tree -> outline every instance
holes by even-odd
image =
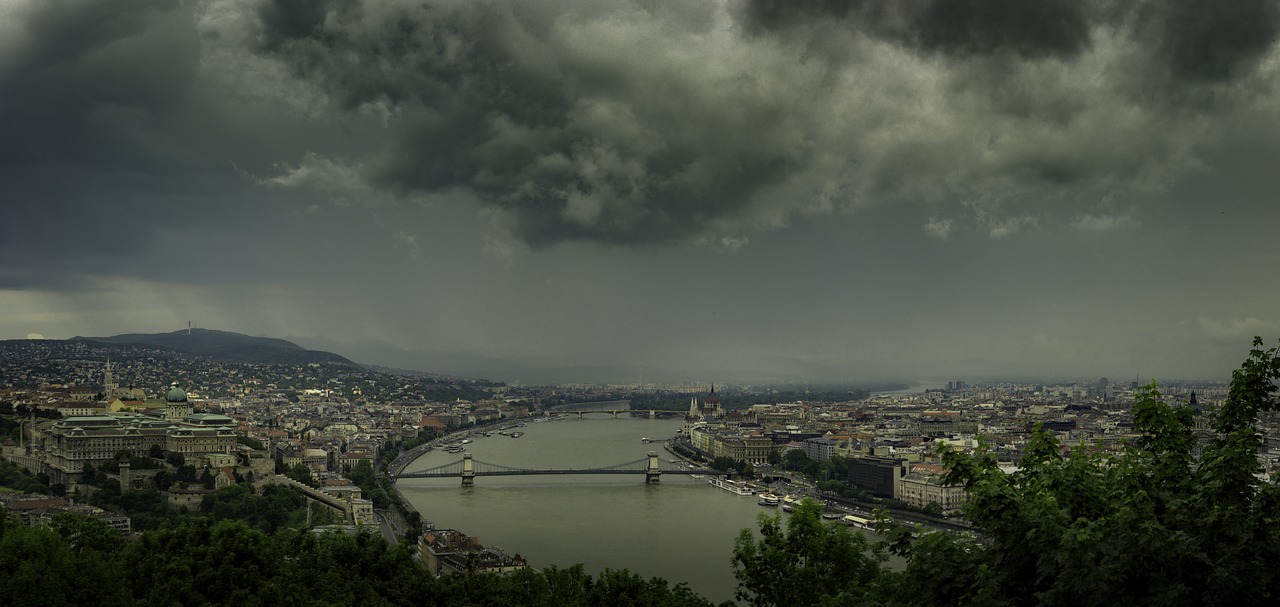
[[[37,526],[31,527],[9,521],[0,507],[0,603],[14,607],[54,605],[131,605],[121,579],[113,570],[112,561],[94,549],[74,549],[52,529]]]
[[[778,607],[800,605],[838,604],[843,601],[862,601],[876,591],[876,582],[884,574],[887,557],[883,550],[870,545],[865,536],[842,525],[823,523],[820,503],[805,499],[794,509],[783,531],[780,514],[760,514],[758,521],[760,540],[756,539],[750,529],[743,529],[736,541],[733,556],[734,572],[739,584],[736,597],[755,607]]]
[[[92,550],[102,554],[113,554],[123,548],[124,540],[122,533],[94,517],[81,514],[64,512],[56,514],[51,518],[49,527],[74,550],[81,552]]]
[[[1268,565],[1280,556],[1280,490],[1255,478],[1261,435],[1257,425],[1258,413],[1275,409],[1276,378],[1280,378],[1280,356],[1256,339],[1248,360],[1234,373],[1227,399],[1212,417],[1214,434],[1198,463],[1192,459],[1194,411],[1167,404],[1153,383],[1140,391],[1134,409],[1134,431],[1140,436],[1118,456],[1104,456],[1094,449],[1074,448],[1067,457],[1051,433],[1037,426],[1025,450],[1020,470],[1009,475],[1001,472],[987,449],[971,455],[948,453],[943,459],[952,469],[946,480],[964,485],[971,495],[964,514],[985,533],[985,541],[965,548],[979,557],[939,578],[918,567],[939,561],[930,551],[952,550],[956,543],[915,544],[901,553],[908,558],[907,574],[916,580],[943,581],[960,592],[946,602],[969,604],[1111,605],[1116,604],[1207,605],[1266,604],[1280,593],[1280,575]]]
[[[304,464],[300,463],[295,465],[287,471],[286,476],[300,483],[310,486],[315,486],[310,469]]]
[[[989,445],[982,443],[974,453],[944,452],[943,460],[950,470],[943,481],[963,485],[970,495],[964,514],[979,530],[976,537],[949,532],[912,530],[881,515],[877,527],[883,547],[905,560],[901,572],[872,567],[875,549],[854,537],[841,537],[822,531],[816,513],[797,507],[784,534],[777,518],[762,517],[759,542],[747,530],[738,538],[734,558],[740,597],[754,605],[808,604],[850,605],[862,602],[904,606],[957,605],[967,606],[1240,605],[1272,604],[1280,594],[1280,573],[1273,565],[1280,557],[1280,486],[1258,481],[1259,415],[1277,409],[1276,382],[1280,377],[1280,348],[1264,349],[1257,339],[1249,356],[1233,376],[1227,398],[1210,419],[1214,434],[1197,460],[1196,413],[1181,405],[1169,405],[1154,383],[1140,390],[1134,406],[1134,439],[1118,453],[1087,444],[1066,449],[1040,424],[1032,431],[1017,472],[1002,472]],[[826,562],[849,563],[832,568]]]

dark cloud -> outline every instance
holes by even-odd
[[[1090,29],[1086,13],[1088,4],[1080,0],[1046,0],[1035,2],[1016,0],[935,0],[926,5],[914,23],[920,44],[927,49],[956,54],[986,54],[1007,50],[1021,56],[1033,58],[1053,56],[1068,57],[1076,55],[1089,44]]]
[[[1161,48],[1174,75],[1181,78],[1203,81],[1230,81],[1252,71],[1266,52],[1276,44],[1280,20],[1280,3],[1275,0],[1235,0],[1220,2],[1206,2],[1194,0],[1173,0],[1155,5],[1163,12],[1155,16],[1154,21],[1160,29]]]
[[[606,60],[566,51],[552,31],[560,27],[540,14],[493,5],[378,8],[337,1],[320,10],[289,14],[287,3],[267,4],[262,10],[262,49],[287,62],[298,76],[320,80],[343,108],[388,105],[401,119],[397,138],[385,161],[370,169],[370,178],[390,188],[427,191],[464,187],[510,214],[518,234],[533,246],[582,238],[627,243],[661,242],[703,231],[718,218],[743,208],[760,189],[795,171],[804,160],[803,152],[774,145],[780,108],[760,107],[749,99],[729,112],[708,106],[677,80],[667,90],[650,90]],[[614,48],[605,52],[648,52]]]
[[[833,20],[864,33],[928,51],[955,56],[982,55],[1006,52],[1029,58],[1075,55],[1089,45],[1090,27],[1087,1],[1049,0],[1033,2],[1014,0],[909,0],[901,2],[878,2],[863,0],[749,0],[744,7],[745,24],[749,31],[758,33]]]
[[[575,239],[635,245],[728,237],[785,224],[793,217],[898,201],[963,202],[951,215],[985,209],[973,218],[980,228],[1037,225],[1039,214],[1075,222],[1081,210],[1059,208],[1065,199],[1156,191],[1197,163],[1196,152],[1230,91],[1189,92],[1152,76],[1163,71],[1176,82],[1221,73],[1223,81],[1243,82],[1267,48],[1273,4],[1245,3],[1234,9],[1066,1],[748,2],[723,11],[710,4],[626,3],[363,3],[351,0],[302,4],[282,0],[261,5],[257,49],[304,81],[317,83],[343,113],[381,113],[393,124],[386,153],[362,161],[363,179],[377,187],[402,193],[468,190],[500,215],[513,234],[535,247]],[[1088,225],[1121,225],[1113,216]],[[1213,47],[1204,58],[1189,49]]]
[[[22,13],[6,15],[8,29],[0,64],[0,169],[4,219],[0,224],[0,270],[9,286],[44,285],[60,289],[86,284],[81,276],[104,272],[124,256],[144,250],[149,225],[135,213],[143,208],[137,199],[122,194],[120,189],[139,186],[147,190],[172,167],[176,147],[165,141],[168,116],[181,110],[199,54],[189,14],[164,1],[121,0],[29,4]]]

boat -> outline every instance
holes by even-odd
[[[869,519],[854,515],[844,515],[840,520],[844,525],[865,529],[873,529],[873,522]]]
[[[641,440],[643,444],[644,443],[647,444],[652,442],[652,439],[651,439],[647,437],[643,437]]]
[[[699,479],[704,478],[704,475],[698,474],[691,474],[690,477],[695,479]]]
[[[754,494],[749,488],[738,482],[717,477],[709,480],[709,484],[715,487],[728,491],[737,495],[748,496]]]
[[[758,501],[759,505],[769,507],[777,507],[780,503],[780,498],[772,493],[763,493],[759,495],[759,499]]]
[[[462,445],[463,444],[467,444],[473,442],[473,439],[469,438],[465,438],[460,441]]]
[[[525,432],[517,431],[516,432],[512,432],[508,435],[513,438],[518,438],[523,436]]]

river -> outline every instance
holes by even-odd
[[[624,568],[646,577],[662,577],[673,584],[681,582],[714,602],[732,599],[735,586],[731,563],[733,543],[741,528],[754,527],[757,514],[766,510],[753,498],[735,495],[685,475],[664,474],[657,486],[646,485],[642,474],[633,475],[511,476],[476,478],[474,487],[462,489],[460,479],[402,479],[396,485],[401,494],[436,528],[453,528],[478,537],[481,543],[524,555],[533,567],[584,565],[589,572]],[[476,438],[467,447],[476,461],[521,468],[599,468],[643,459],[650,450],[658,451],[664,462],[675,457],[663,449],[661,442],[675,435],[684,422],[680,419],[614,418],[606,414],[589,414],[579,421],[577,414],[558,420],[527,423],[520,438],[498,435]],[[404,472],[412,472],[458,461],[462,455],[433,450],[405,467]],[[641,442],[645,436],[656,440],[651,445]]]

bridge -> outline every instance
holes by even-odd
[[[396,475],[395,480],[410,478],[438,478],[461,477],[463,486],[473,486],[476,476],[574,475],[645,474],[647,484],[657,484],[661,474],[706,475],[725,475],[720,470],[663,466],[656,451],[650,451],[647,458],[600,468],[582,469],[528,469],[492,464],[474,460],[471,453],[464,453],[462,460],[424,470]]]
[[[580,420],[585,414],[611,414],[615,419],[621,414],[630,414],[647,415],[648,418],[655,419],[659,417],[676,416],[684,416],[688,412],[681,410],[682,411],[655,409],[583,409],[581,410],[550,410],[546,413],[555,415],[576,414]]]

